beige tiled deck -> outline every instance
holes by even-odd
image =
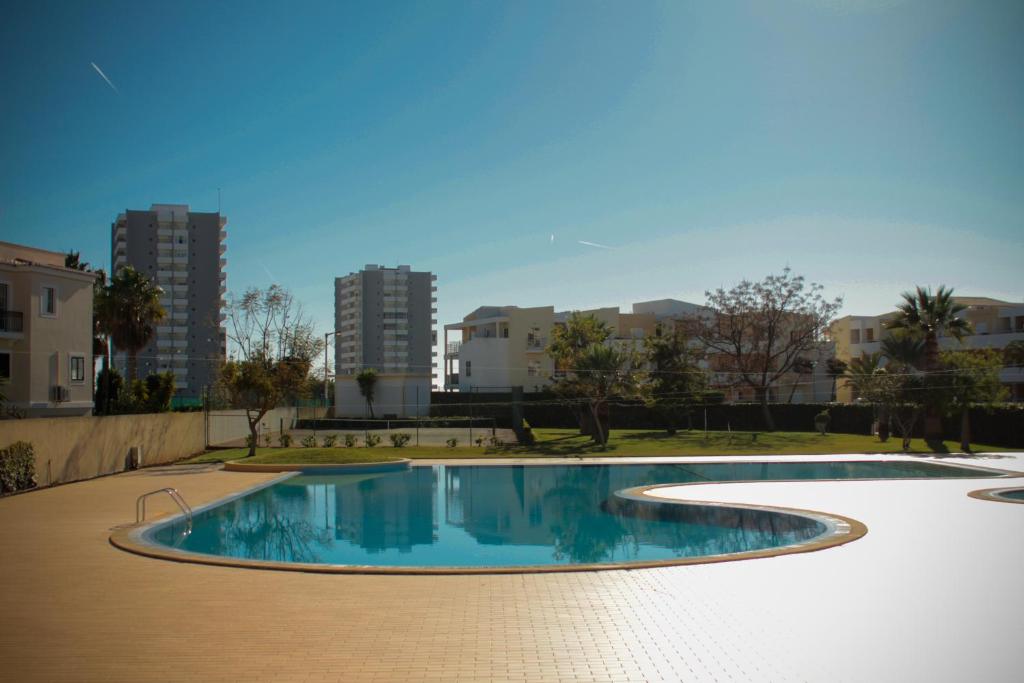
[[[694,680],[749,681],[1020,680],[1018,646],[1024,638],[1024,544],[1024,507],[970,499],[966,491],[998,485],[1006,480],[729,484],[692,487],[660,494],[818,509],[851,516],[868,524],[868,536],[846,546],[809,554],[725,564],[658,569],[545,575],[447,576],[346,576],[248,570],[174,563],[130,555],[107,544],[110,527],[132,520],[135,496],[160,486],[175,486],[195,505],[275,477],[208,470],[198,473],[140,471],[0,500],[0,674],[3,680],[438,680]],[[976,464],[1024,470],[1024,461],[1014,456]],[[172,510],[162,501],[151,509]]]

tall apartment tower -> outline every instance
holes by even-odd
[[[390,268],[368,264],[363,270],[335,279],[335,318],[336,416],[369,416],[369,410],[354,378],[364,369],[371,368],[378,372],[373,411],[376,418],[388,415],[407,416],[428,414],[435,352],[436,276],[428,272],[413,272],[409,266]]]
[[[217,371],[226,354],[226,338],[223,326],[226,288],[225,258],[227,218],[216,212],[193,212],[188,205],[154,204],[148,210],[129,210],[118,216],[112,227],[112,262],[114,272],[129,265],[156,282],[163,290],[161,302],[168,316],[158,324],[156,334],[148,346],[138,353],[138,376],[143,377],[148,373],[174,371],[177,397],[199,399],[205,387],[215,382]],[[114,360],[122,371],[126,368],[125,354],[117,353]]]

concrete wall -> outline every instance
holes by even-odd
[[[40,486],[75,481],[126,470],[130,446],[141,445],[143,465],[167,463],[201,452],[205,447],[204,413],[161,413],[141,415],[35,418],[0,421],[0,447],[20,440],[32,443],[36,461],[36,477]]]
[[[246,437],[250,434],[245,410],[221,410],[209,412],[208,431],[208,445],[213,446],[244,446]],[[271,410],[262,418],[259,433],[261,437],[260,445],[264,445],[262,439],[265,434],[270,433],[273,445],[278,445],[277,440],[282,428],[287,431],[293,428],[297,413],[297,408],[284,407]],[[303,417],[320,417],[313,414],[308,415],[304,414]]]
[[[386,415],[396,415],[400,417],[425,416],[429,415],[431,394],[431,375],[390,375],[380,374],[375,387],[373,407],[374,416],[379,419]],[[340,417],[370,417],[365,400],[359,391],[358,384],[353,376],[339,375],[336,380],[336,407],[335,416]]]

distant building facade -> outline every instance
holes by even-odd
[[[226,335],[223,326],[226,290],[226,217],[217,212],[193,212],[188,205],[154,204],[147,210],[129,210],[119,215],[112,225],[111,243],[113,271],[129,265],[160,286],[163,291],[161,302],[168,316],[159,323],[154,338],[138,355],[138,373],[141,378],[150,373],[171,371],[175,374],[176,396],[198,399],[206,387],[215,383],[218,370],[226,355]],[[123,373],[126,365],[125,353],[116,353],[115,363]]]
[[[335,279],[335,399],[335,415],[340,416],[368,416],[368,409],[354,378],[365,369],[374,369],[378,374],[373,411],[376,417],[389,416],[429,415],[436,340],[436,276],[428,272],[415,272],[405,265],[391,268],[370,264],[360,271]]]
[[[553,306],[522,308],[515,306],[483,306],[470,313],[459,323],[444,326],[445,366],[445,390],[488,392],[503,392],[514,386],[522,386],[526,392],[542,391],[561,375],[564,369],[556,368],[547,350],[552,332],[558,326],[564,326],[572,314],[591,315],[607,325],[612,333],[609,343],[638,350],[642,349],[643,339],[655,333],[657,326],[700,310],[697,305],[671,299],[634,303],[631,312],[625,313],[614,307],[577,311],[555,311]]]
[[[941,350],[964,349],[995,349],[1002,350],[1013,341],[1024,341],[1024,303],[1007,302],[986,297],[954,297],[953,302],[966,306],[962,315],[973,327],[975,333],[964,338],[962,344],[952,337],[940,337],[939,341]],[[844,316],[833,323],[830,333],[835,345],[835,357],[847,363],[863,355],[881,351],[882,341],[889,333],[885,325],[898,314],[893,311],[875,316]],[[1000,380],[1010,391],[1010,400],[1024,401],[1024,368],[1004,367],[1000,373]],[[837,388],[837,401],[850,402],[856,399],[850,387],[840,378]]]
[[[630,312],[622,312],[618,307],[556,312],[553,307],[483,306],[470,313],[461,322],[444,326],[444,387],[446,391],[505,392],[514,386],[522,386],[525,392],[543,392],[569,369],[556,367],[547,350],[552,331],[557,327],[565,325],[572,314],[590,315],[607,325],[612,332],[607,344],[638,353],[643,352],[645,339],[678,326],[691,326],[697,317],[707,315],[707,309],[702,305],[671,299],[632,303]],[[831,381],[827,374],[826,361],[831,354],[831,345],[823,342],[805,354],[810,365],[804,373],[788,372],[769,391],[769,400],[783,402],[829,401],[831,394]],[[737,383],[733,374],[720,371],[727,363],[710,353],[704,364],[713,388],[723,391],[727,401],[756,401],[754,389]]]
[[[93,406],[93,295],[94,273],[64,268],[64,254],[30,247],[0,242],[0,377],[4,382],[0,390],[7,399],[3,407],[6,416],[11,414],[32,417],[91,414]]]

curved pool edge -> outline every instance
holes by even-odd
[[[1023,491],[1024,487],[1018,486],[1006,487],[982,489],[968,492],[969,497],[984,501],[1015,504],[1024,504],[1024,499],[1017,499],[1005,497],[1002,494],[1013,491]]]
[[[296,472],[315,474],[356,474],[387,473],[408,470],[411,466],[413,460],[403,458],[392,461],[339,464],[249,464],[230,461],[224,463],[224,470],[234,472],[255,472],[259,473]]]
[[[827,531],[804,542],[743,552],[654,560],[556,565],[467,566],[405,566],[345,565],[254,560],[190,552],[171,548],[146,538],[151,532],[180,520],[184,515],[175,515],[149,524],[131,525],[115,529],[108,539],[112,546],[130,553],[151,558],[185,563],[234,568],[326,574],[423,575],[473,575],[536,574],[642,569],[719,563],[775,557],[819,551],[852,542],[866,536],[868,527],[858,520],[833,513],[777,506],[659,498],[646,493],[651,489],[705,484],[701,483],[668,483],[656,485],[646,485],[615,491],[613,495],[652,505],[704,506],[724,509],[737,509],[799,516],[823,524]],[[203,505],[197,511],[208,509],[295,475],[293,473]]]

